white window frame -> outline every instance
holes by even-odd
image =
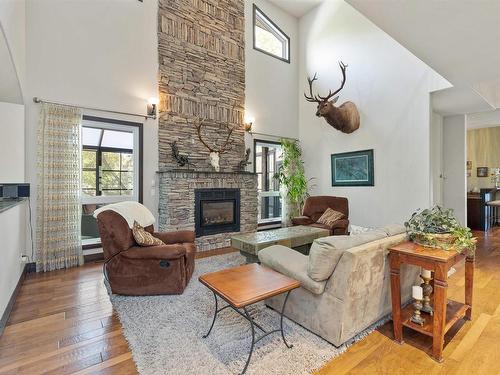
[[[258,51],[285,62],[290,63],[290,39],[269,17],[259,8],[253,3],[253,48]],[[265,30],[271,33],[279,40],[283,42],[282,55],[280,56],[275,54],[257,47],[256,42],[256,27],[257,20],[265,26]]]

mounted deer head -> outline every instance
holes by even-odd
[[[228,129],[228,133],[224,143],[220,146],[216,147],[217,146],[210,146],[202,137],[201,130],[203,125],[203,120],[198,120],[197,124],[195,125],[197,129],[198,138],[202,143],[210,152],[210,164],[214,167],[215,171],[220,172],[220,167],[219,163],[220,159],[220,155],[228,151],[232,144],[231,140],[231,136],[235,128],[230,128],[226,123],[225,127]]]
[[[353,102],[348,101],[337,107],[334,105],[337,101],[339,97],[335,95],[343,89],[346,81],[346,70],[347,66],[343,62],[339,62],[343,77],[340,88],[332,92],[331,89],[326,97],[313,94],[313,82],[317,80],[317,75],[316,73],[312,79],[307,78],[309,85],[309,95],[304,93],[306,100],[310,102],[314,102],[318,103],[316,116],[320,117],[324,117],[328,124],[340,131],[348,134],[353,132],[359,128],[360,122],[360,117],[356,106]]]

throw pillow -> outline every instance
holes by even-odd
[[[138,245],[146,247],[147,246],[155,246],[164,245],[163,241],[155,237],[135,221],[132,230],[134,238]]]
[[[327,209],[323,214],[316,222],[322,224],[326,225],[331,226],[337,221],[343,218],[344,214],[340,212],[334,210],[330,208],[327,208]]]

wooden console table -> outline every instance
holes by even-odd
[[[394,337],[396,342],[403,344],[403,326],[410,328],[433,338],[432,357],[439,362],[443,361],[442,353],[445,333],[461,318],[471,320],[473,287],[474,255],[466,256],[456,252],[424,247],[411,242],[405,242],[389,248],[391,283],[392,311],[394,330]],[[414,309],[412,303],[401,310],[400,269],[400,264],[409,264],[421,267],[433,272],[433,304],[434,312],[433,316],[422,312],[422,315],[425,319],[425,324],[421,326],[410,321]],[[447,300],[448,274],[449,269],[464,258],[466,258],[465,271],[465,303]]]

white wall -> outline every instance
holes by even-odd
[[[36,135],[40,106],[31,102],[33,96],[66,103],[126,112],[145,113],[148,98],[157,96],[157,1],[103,1],[99,0],[75,1],[46,0],[41,1],[27,1],[27,41],[27,121],[26,125],[27,141],[27,170],[29,182],[36,186]],[[144,122],[144,155],[143,188],[145,205],[157,214],[157,196],[151,194],[152,184],[156,177],[158,162],[157,121],[98,112],[85,111],[86,114],[139,122]]]
[[[431,180],[431,204],[443,206],[443,127],[443,117],[435,112],[431,113],[430,146]]]
[[[26,80],[26,56],[25,33],[25,0],[2,0],[0,3],[0,25],[5,35],[17,75],[21,90],[24,91]]]
[[[246,139],[247,146],[253,150],[253,139],[262,139],[278,141],[280,137],[298,138],[298,109],[297,105],[298,85],[298,19],[265,0],[256,0],[254,1],[245,1],[245,78],[246,82],[245,97],[246,95],[245,106],[246,113],[254,117],[255,121],[252,130],[255,132],[269,134],[276,137],[267,137],[256,134],[253,138],[247,134]],[[290,63],[284,62],[253,49],[253,6],[254,2],[290,39]]]
[[[299,89],[301,93],[307,89],[306,76],[318,72],[319,80],[315,83],[316,90],[325,95],[329,89],[335,89],[340,85],[341,73],[337,63],[340,59],[348,65],[346,85],[340,95],[339,104],[348,100],[355,102],[361,114],[361,125],[359,130],[351,134],[344,134],[330,127],[324,119],[315,117],[316,105],[301,98],[299,102],[299,131],[304,151],[307,176],[316,178],[316,188],[311,193],[349,197],[350,219],[353,224],[371,226],[392,222],[403,222],[416,209],[428,206],[430,202],[430,140],[429,130],[430,116],[429,91],[435,88],[440,79],[431,69],[346,3],[339,0],[325,2],[300,20],[299,26],[301,59],[299,69]],[[375,178],[375,187],[348,187],[340,188],[331,186],[330,154],[374,148]]]
[[[444,117],[443,122],[443,162],[444,178],[443,191],[444,207],[453,209],[456,217],[462,225],[467,225],[466,192],[467,183],[466,180],[466,157],[467,153],[466,138],[466,116],[462,115]]]
[[[25,164],[24,160],[25,156],[24,143],[25,136],[24,125],[24,105],[15,104],[0,102],[0,183],[17,183],[25,181]]]
[[[21,261],[21,255],[26,253],[26,240],[25,236],[26,230],[26,213],[27,207],[25,202],[1,213],[0,214],[0,237],[2,240],[2,260],[0,264],[0,317],[2,316],[14,290],[18,282],[25,264]]]
[[[29,182],[35,183],[36,132],[39,107],[30,101],[33,96],[62,102],[122,111],[144,113],[146,101],[149,97],[157,96],[157,1],[137,2],[103,2],[99,0],[63,2],[59,0],[31,1],[27,2],[27,89],[27,165]],[[264,0],[260,0],[255,3],[291,37],[291,63],[288,64],[261,53],[253,49],[252,22],[252,2],[245,2],[246,24],[246,108],[255,118],[254,131],[281,136],[298,137],[297,119],[298,115],[297,98],[298,20]],[[157,197],[150,195],[158,164],[157,121],[148,120],[144,125],[144,202],[152,211],[157,212]],[[103,113],[88,113],[105,117],[110,115]],[[123,118],[132,121],[142,121],[136,118]],[[248,146],[254,142],[248,136]]]

